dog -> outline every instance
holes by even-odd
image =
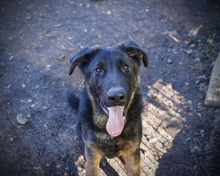
[[[140,145],[142,137],[142,127],[141,114],[143,107],[142,96],[140,86],[140,80],[139,73],[142,62],[146,68],[148,65],[148,58],[146,53],[133,41],[129,41],[116,45],[118,46],[102,48],[97,46],[95,47],[86,47],[80,51],[73,57],[70,60],[70,65],[69,74],[70,76],[73,72],[77,65],[84,76],[84,87],[80,94],[79,99],[72,91],[68,96],[68,101],[72,107],[77,111],[77,122],[76,129],[78,137],[84,142],[84,152],[86,160],[86,175],[92,176],[98,174],[98,170],[101,159],[107,157],[118,157],[126,167],[128,174],[132,176],[140,175]]]

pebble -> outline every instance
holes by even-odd
[[[63,61],[66,57],[66,55],[63,55],[59,57],[58,58],[59,61]]]
[[[193,53],[193,50],[191,49],[187,50],[186,49],[186,53],[189,55]]]
[[[11,85],[10,83],[7,87],[7,89],[10,89]]]
[[[194,165],[193,167],[194,169],[198,169],[198,165]]]
[[[155,98],[157,97],[152,93],[147,93],[147,96],[154,99]]]
[[[152,86],[147,86],[148,90],[152,89]]]
[[[10,61],[12,61],[14,57],[12,54],[9,58]]]
[[[53,35],[49,35],[51,34],[47,35],[47,38],[51,38],[55,36]]]
[[[10,142],[13,142],[14,140],[14,138],[12,137],[10,137]]]
[[[194,63],[199,63],[200,62],[200,58],[195,58],[194,61]]]
[[[82,171],[82,167],[78,166],[77,169],[78,171]]]
[[[30,16],[28,16],[27,15],[26,20],[32,20],[32,17]]]
[[[201,137],[204,137],[205,135],[204,136],[205,130],[201,129],[203,130],[200,130],[200,133]]]
[[[63,25],[61,24],[56,24],[55,27],[61,27]]]
[[[191,153],[200,152],[201,152],[201,149],[197,146],[195,146],[191,149]]]
[[[194,48],[196,45],[197,44],[192,44],[191,43],[190,48]]]
[[[109,9],[106,13],[107,15],[111,15],[112,13]]]
[[[186,101],[191,105],[192,105],[192,101],[190,100]]]
[[[47,106],[43,106],[43,110],[48,110],[50,108]]]
[[[167,62],[168,64],[172,64],[174,62],[170,59],[168,59]]]
[[[204,75],[202,75],[197,78],[199,79],[206,79],[208,78]]]
[[[196,84],[199,84],[200,82],[200,80],[198,80],[197,79]]]
[[[149,143],[153,143],[157,142],[157,138],[151,138],[150,140],[149,138]]]
[[[197,113],[198,116],[201,117],[202,117],[202,114],[201,113]]]
[[[173,88],[173,86],[170,82],[167,86],[168,89],[172,90]]]
[[[186,111],[190,110],[189,109],[189,106],[183,106],[183,110]]]
[[[186,141],[192,140],[191,139],[191,138],[187,138]]]
[[[23,125],[25,125],[28,121],[29,120],[21,115],[23,114],[18,114],[17,117],[18,124],[19,123]]]
[[[195,148],[191,149],[191,153],[195,153],[195,149],[193,149]]]
[[[61,165],[59,164],[55,166],[57,167],[55,168],[60,169],[61,167]]]

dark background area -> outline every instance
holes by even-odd
[[[82,146],[75,133],[74,113],[66,102],[66,93],[67,89],[73,89],[78,93],[84,84],[82,75],[77,68],[72,77],[68,76],[69,59],[81,49],[86,46],[97,44],[101,46],[111,46],[127,40],[133,40],[145,50],[149,58],[149,65],[147,69],[142,68],[140,75],[145,109],[143,115],[143,141],[141,145],[142,153],[141,167],[142,175],[172,176],[177,175],[219,175],[218,164],[213,160],[207,159],[208,154],[204,148],[209,144],[209,139],[213,128],[211,124],[214,119],[214,108],[204,106],[204,100],[213,64],[217,55],[220,51],[219,45],[220,21],[220,6],[219,1],[203,0],[130,0],[110,1],[68,0],[64,1],[52,0],[14,0],[0,2],[0,176],[17,175],[85,175],[85,162],[82,156]],[[112,160],[103,160],[101,164],[100,175],[123,175],[124,169],[116,158]]]

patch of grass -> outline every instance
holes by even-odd
[[[212,59],[215,59],[217,56],[220,49],[220,43],[218,42],[217,41],[217,35],[218,34],[214,33],[212,35],[211,34],[207,40],[207,44],[208,43],[206,47],[206,50],[205,51],[208,57]]]

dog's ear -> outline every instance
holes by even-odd
[[[79,66],[80,69],[83,73],[83,70],[86,65],[94,54],[95,54],[101,49],[96,45],[92,47],[86,47],[79,51],[75,56],[70,59],[70,63],[71,65],[69,70],[69,74],[70,76],[73,72],[76,66]]]
[[[118,46],[119,49],[127,53],[128,56],[137,60],[139,64],[140,62],[141,64],[141,60],[142,60],[145,67],[149,66],[148,65],[148,58],[146,53],[141,49],[140,48],[135,42],[131,41],[127,41],[127,42],[120,43]]]

